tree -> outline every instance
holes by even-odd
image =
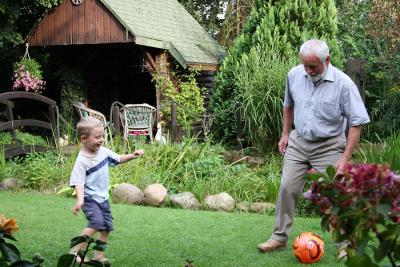
[[[236,37],[240,35],[243,29],[245,23],[252,9],[253,4],[254,0],[231,0],[226,2],[226,9],[224,14],[225,18],[221,26],[221,29],[217,37],[221,45],[225,47],[230,47],[233,43]]]
[[[238,63],[243,57],[248,55],[252,49],[275,51],[283,62],[291,62],[293,58],[297,59],[299,46],[306,40],[313,38],[325,39],[330,47],[332,63],[340,68],[343,67],[343,61],[337,41],[336,36],[338,30],[337,26],[336,9],[332,0],[313,1],[287,0],[271,0],[267,1],[255,0],[252,11],[244,27],[243,32],[236,40],[228,55],[221,66],[221,70],[217,75],[211,105],[214,115],[214,130],[217,138],[227,141],[233,141],[236,136],[236,128],[235,115],[237,102],[243,103],[243,96],[246,90],[246,85],[238,85],[237,77],[241,71],[241,67]],[[263,140],[263,143],[274,143],[278,137],[274,133],[271,140]],[[281,128],[280,122],[275,121],[267,127]],[[273,88],[275,92],[283,91],[284,80],[279,88]],[[249,129],[248,120],[246,126],[247,134],[257,129]],[[274,98],[279,98],[282,94],[275,94]],[[265,105],[265,103],[257,103],[254,105]],[[272,68],[263,71],[274,71]],[[278,112],[282,111],[282,104]],[[256,140],[252,139],[253,145]],[[249,81],[253,79],[250,76]]]
[[[224,19],[220,16],[223,14],[223,9],[224,5],[227,0],[178,0],[193,17],[212,35],[215,36],[219,31],[222,23]]]

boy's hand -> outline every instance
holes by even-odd
[[[83,206],[83,202],[79,202],[79,200],[72,209],[72,213],[75,215],[79,215],[78,214],[82,207]]]
[[[139,156],[144,154],[144,150],[143,149],[139,149],[139,150],[134,151],[132,155],[133,155],[133,158],[137,158]]]

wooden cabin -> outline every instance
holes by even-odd
[[[75,59],[77,67],[82,68],[85,85],[85,96],[89,106],[108,115],[109,109],[112,102],[117,101],[124,103],[146,103],[160,108],[162,92],[157,92],[152,81],[152,73],[157,70],[167,76],[172,58],[184,68],[199,66],[202,70],[202,75],[199,80],[202,86],[212,88],[212,77],[225,53],[218,44],[176,0],[64,0],[60,5],[47,14],[34,27],[26,39],[30,46],[52,47],[64,56],[59,58],[67,64],[73,64],[69,60]]]

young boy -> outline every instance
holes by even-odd
[[[143,154],[144,150],[136,150],[133,154],[119,155],[108,149],[102,146],[104,139],[104,129],[102,123],[98,120],[92,117],[86,117],[79,121],[77,125],[77,130],[82,146],[74,165],[70,179],[70,186],[75,188],[77,197],[77,201],[75,205],[72,209],[73,215],[77,215],[82,208],[88,222],[87,226],[83,231],[81,235],[92,236],[97,232],[99,232],[98,240],[107,243],[109,232],[113,230],[111,210],[110,209],[108,187],[109,189],[109,173],[108,166],[112,166],[129,161]],[[104,251],[95,251],[94,259],[103,262],[108,261],[104,256]],[[87,243],[81,243],[71,249],[71,253],[75,253],[86,247]],[[76,261],[80,261],[79,256]]]

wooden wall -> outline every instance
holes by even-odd
[[[35,28],[32,33],[28,36],[27,41],[31,46],[56,45],[87,44],[121,43],[134,42],[134,37],[125,28],[99,0],[84,0],[81,4],[76,6],[69,0],[64,0],[62,4],[57,7],[43,18]]]

